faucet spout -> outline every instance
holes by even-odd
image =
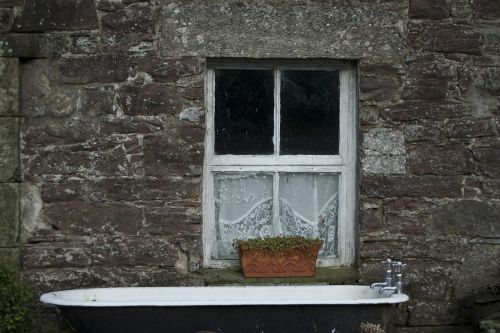
[[[394,293],[398,293],[398,287],[394,286],[392,287],[381,287],[383,288],[379,289],[379,293],[381,294],[385,291],[393,291]]]
[[[386,287],[387,285],[387,283],[385,282],[381,283],[383,282],[379,283],[374,283],[370,285],[370,288],[373,289],[376,287]]]

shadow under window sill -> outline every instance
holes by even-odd
[[[206,286],[225,285],[348,285],[355,284],[359,277],[359,273],[357,269],[353,267],[317,267],[316,276],[312,277],[269,278],[245,278],[239,268],[215,269],[205,269],[203,272],[204,281]]]

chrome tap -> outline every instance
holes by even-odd
[[[372,289],[376,287],[385,287],[392,286],[392,271],[393,263],[391,259],[387,257],[386,261],[381,262],[386,264],[386,273],[385,282],[381,283],[374,283],[370,285],[371,290]]]
[[[403,289],[403,276],[402,278],[403,272],[403,268],[407,265],[400,262],[402,261],[397,261],[395,265],[394,266],[394,272],[396,276],[396,285],[394,286],[390,286],[382,287],[379,291],[379,293],[383,293],[385,291],[393,291],[397,294],[401,294]]]

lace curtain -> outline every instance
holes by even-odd
[[[240,173],[238,174],[215,174],[215,210],[217,241],[212,254],[213,259],[237,259],[237,254],[232,245],[233,240],[267,236],[279,234],[322,238],[325,242],[320,252],[320,257],[329,257],[336,256],[336,252],[338,189],[338,175],[332,174],[304,173],[279,173],[279,219],[273,223],[273,173]]]

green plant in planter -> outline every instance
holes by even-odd
[[[257,238],[243,240],[237,239],[233,241],[233,246],[237,249],[254,251],[252,250],[257,250],[272,254],[282,253],[291,250],[297,250],[307,255],[311,256],[317,254],[317,250],[322,246],[323,242],[322,240],[315,238],[307,238],[299,236],[277,236],[273,237]]]
[[[30,288],[20,281],[16,273],[0,268],[0,333],[24,333],[31,332],[31,324],[30,311],[34,303],[33,294]]]

